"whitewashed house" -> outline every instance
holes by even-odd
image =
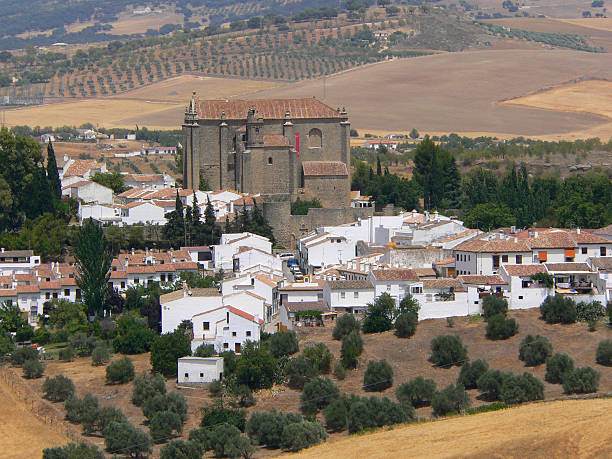
[[[403,298],[409,294],[413,295],[418,293],[422,293],[423,283],[414,270],[410,269],[392,268],[394,269],[379,269],[371,271],[368,276],[368,280],[373,284],[376,298],[385,293],[389,294],[393,298],[398,306]]]
[[[411,295],[419,302],[420,310],[418,314],[420,320],[464,316],[475,314],[479,311],[477,307],[470,308],[467,296],[467,290],[458,279],[452,278],[437,278],[433,279],[423,279],[422,292]]]
[[[370,280],[336,280],[326,282],[323,289],[323,297],[330,310],[339,314],[346,313],[361,315],[368,305],[375,300],[374,286]]]
[[[540,273],[547,273],[546,266],[541,264],[523,265],[512,265],[508,264],[501,267],[500,274],[507,283],[509,287],[508,297],[509,309],[525,309],[539,307],[549,294],[551,294],[552,290],[544,287],[541,283],[532,280],[531,276]]]
[[[168,210],[159,206],[156,202],[150,201],[142,201],[138,202],[132,202],[123,206],[121,209],[121,222],[125,225],[143,224],[145,223],[155,225],[164,225],[166,222],[165,212]]]
[[[82,180],[77,182],[76,182],[62,188],[62,195],[84,202],[84,203],[113,204],[113,190],[95,182],[86,180]]]
[[[223,376],[223,357],[206,357],[208,358],[188,356],[178,358],[178,375],[177,380],[179,384],[195,384],[210,383],[214,381],[220,381]]]
[[[192,320],[193,316],[202,312],[218,308],[223,306],[223,300],[221,295],[217,289],[184,289],[160,296],[162,323],[162,333],[168,333],[174,331],[181,322],[185,320]]]
[[[326,232],[299,240],[297,246],[297,260],[304,272],[310,273],[319,268],[324,268],[331,265],[344,264],[356,256],[355,243],[356,242],[342,235],[334,235]]]
[[[15,274],[24,274],[29,273],[38,266],[40,265],[41,261],[40,256],[34,254],[32,250],[5,250],[4,248],[0,248],[0,275],[5,276]]]
[[[494,295],[508,299],[509,297],[509,285],[500,274],[493,275],[459,275],[458,277],[461,282],[467,289],[467,298],[470,314],[479,314],[482,310],[482,300],[485,296]]]
[[[234,270],[234,255],[237,254],[242,247],[256,248],[268,254],[272,254],[272,244],[267,238],[247,232],[241,233],[226,233],[221,236],[219,244],[212,246],[213,254],[213,259],[215,270],[231,271]]]
[[[121,215],[121,207],[117,206],[100,204],[85,204],[79,203],[79,208],[78,212],[79,220],[82,224],[83,220],[92,219],[103,224],[106,223],[120,224],[122,220]]]
[[[532,251],[528,244],[524,240],[520,240],[516,237],[510,237],[502,235],[487,235],[485,236],[473,238],[454,247],[455,265],[457,275],[488,275],[497,274],[502,264],[515,264],[519,265],[532,263]]]
[[[259,249],[251,247],[241,247],[236,254],[233,255],[233,271],[238,272],[257,266],[265,266],[276,271],[282,271],[282,262],[279,257],[263,251]]]

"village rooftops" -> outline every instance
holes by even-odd
[[[196,317],[208,314],[215,311],[223,309],[227,309],[233,313],[250,321],[260,324],[261,326],[264,322],[261,318],[256,319],[254,316],[240,309],[230,305],[225,305],[214,309],[207,311],[194,315]]]
[[[192,289],[183,289],[160,296],[160,304],[164,304],[173,301],[186,297],[218,297],[222,294],[215,288],[194,288]]]
[[[323,287],[323,283],[316,283],[312,282],[308,283],[304,282],[305,283],[293,283],[278,289],[280,292],[287,291],[321,291]]]
[[[592,266],[601,271],[610,272],[612,272],[612,256],[608,257],[600,257],[592,258],[590,259]]]
[[[328,284],[331,290],[359,290],[372,289],[373,287],[372,283],[368,280],[329,280]]]
[[[597,229],[593,231],[596,234],[601,235],[612,236],[612,224],[605,227]]]
[[[544,264],[547,270],[552,273],[559,273],[563,272],[574,273],[590,273],[594,272],[587,263],[573,262],[567,263],[546,263]]]
[[[288,302],[284,304],[284,305],[288,312],[293,313],[299,312],[312,311],[329,312],[329,307],[325,302],[319,301],[314,302]]]
[[[458,279],[452,278],[438,278],[434,279],[423,279],[423,289],[445,289],[464,290],[463,285]]]
[[[556,230],[558,231],[535,232],[533,237],[530,237],[526,242],[531,249],[556,249],[575,248],[577,245],[568,232],[561,230]]]
[[[377,270],[372,271],[374,278],[378,281],[419,281],[419,278],[415,271],[411,269],[406,269],[395,268],[391,269]]]
[[[496,274],[497,275],[460,275],[459,277],[460,281],[464,284],[477,285],[507,285],[507,283],[500,275]]]
[[[507,275],[514,276],[524,277],[533,275],[539,273],[547,273],[545,266],[541,264],[521,265],[513,265],[503,264],[502,269],[506,271]]]
[[[205,120],[220,120],[223,114],[227,120],[245,120],[251,108],[255,108],[255,117],[271,120],[283,120],[288,113],[289,119],[308,119],[343,118],[340,112],[314,98],[304,98],[302,99],[264,99],[242,100],[197,100],[199,118]]]
[[[0,261],[4,262],[3,257],[4,259],[9,258],[23,258],[32,257],[34,254],[32,250],[7,250],[1,249],[0,252]]]
[[[531,251],[530,247],[523,241],[516,240],[512,238],[507,239],[497,238],[486,240],[474,238],[457,245],[454,250],[461,252],[492,253],[520,253],[524,252],[526,253]]]

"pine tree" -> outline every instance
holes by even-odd
[[[33,219],[47,212],[54,213],[54,205],[53,198],[50,191],[45,172],[44,167],[41,166],[33,171],[31,181],[25,186],[25,195],[29,198],[24,201],[23,208],[27,217]]]
[[[163,232],[164,236],[168,241],[172,247],[179,247],[184,244],[185,234],[185,223],[183,211],[183,205],[177,190],[176,199],[175,210],[166,214],[167,223],[164,225]]]
[[[58,171],[56,159],[53,146],[50,140],[47,146],[47,157],[48,155],[46,172],[47,180],[49,185],[50,191],[54,199],[59,200],[61,199],[61,184]]]
[[[193,200],[190,215],[189,228],[190,226],[190,243],[194,245],[198,245],[202,243],[202,234],[203,226],[201,222],[201,214],[196,194],[194,190],[193,196]]]
[[[378,176],[380,176],[382,175],[382,171],[381,166],[380,157],[377,157],[377,172],[376,172]]]

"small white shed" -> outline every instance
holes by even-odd
[[[190,356],[178,358],[178,383],[210,383],[214,381],[221,381],[223,374],[223,357],[195,357]]]

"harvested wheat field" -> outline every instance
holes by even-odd
[[[2,379],[0,379],[0,456],[5,459],[26,459],[42,457],[42,450],[45,448],[68,443],[68,439],[57,431],[42,422],[29,412],[21,399],[12,393],[10,389]]]
[[[239,97],[253,92],[278,86],[283,83],[227,78],[216,78],[185,75],[160,82],[119,95],[105,98],[74,100],[5,111],[6,125],[11,126],[19,125],[42,126],[79,126],[88,122],[98,126],[109,128],[116,127],[133,128],[136,124],[153,129],[179,129],[183,119],[183,112],[193,91],[196,90],[202,97],[211,99]]]
[[[485,458],[546,457],[610,457],[612,453],[612,399],[596,399],[592,400],[572,400],[532,404],[510,409],[401,427],[391,430],[347,438],[308,449],[294,456],[302,458],[354,458],[361,457],[376,458],[399,457],[480,457]]]
[[[496,102],[518,97],[539,90],[586,77],[612,78],[612,62],[607,55],[563,50],[541,50],[505,50],[450,53],[390,61],[383,64],[357,69],[327,78],[325,102],[333,106],[346,106],[353,127],[360,131],[377,130],[407,132],[414,126],[422,133],[432,132],[483,133],[490,135],[502,135],[559,138],[583,137],[608,121],[597,114],[551,111],[506,104],[501,105]],[[323,97],[323,81],[315,80],[260,92],[256,97]],[[608,126],[601,134],[605,138],[612,136],[612,127]]]

